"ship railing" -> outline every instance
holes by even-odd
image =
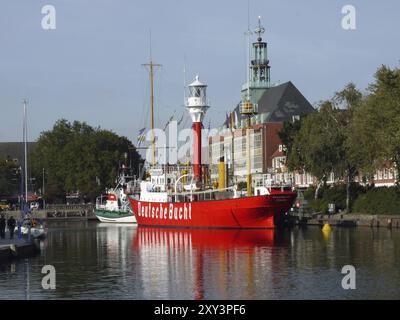
[[[96,198],[95,208],[99,210],[104,210],[106,208],[106,204],[107,196],[102,195]]]
[[[230,199],[239,197],[235,187],[227,187],[229,188],[217,189],[213,189],[197,191],[182,192],[178,193],[178,192],[172,194],[174,202],[183,202],[202,201],[217,200]]]

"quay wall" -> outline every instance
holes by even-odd
[[[18,259],[31,257],[37,254],[40,250],[37,245],[33,242],[27,242],[23,240],[0,240],[0,264],[14,259]]]
[[[377,227],[400,228],[400,215],[382,215],[358,214],[354,213],[350,214],[339,214],[331,215],[331,216],[319,214],[307,215],[297,214],[293,217],[304,224],[313,225],[320,225],[325,223],[329,223],[332,225],[344,226],[353,224],[354,225],[362,227]],[[32,215],[35,219],[48,220],[97,220],[93,210],[94,206],[90,204],[86,205],[48,205],[45,210],[36,210],[32,211]],[[2,211],[1,213],[6,215],[6,217],[15,216],[13,217],[20,220],[21,215],[21,211]]]
[[[337,226],[370,227],[378,228],[382,227],[387,228],[400,229],[400,215],[378,215],[356,214],[337,214],[332,216],[324,215],[316,215],[311,218],[305,219],[304,224],[311,225],[322,225],[328,222],[330,225]]]
[[[31,213],[32,217],[36,219],[47,220],[64,220],[68,219],[83,220],[87,220],[96,219],[93,209],[94,209],[94,206],[90,204],[86,205],[62,205],[50,205],[46,206],[46,209],[40,210],[33,210]],[[2,211],[1,213],[8,217],[12,216],[16,219],[21,218],[21,211]]]

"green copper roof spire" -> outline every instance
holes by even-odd
[[[257,41],[252,43],[250,50],[250,60],[248,72],[249,74],[249,78],[246,83],[242,88],[242,101],[248,100],[249,95],[251,98],[251,103],[258,103],[259,99],[267,88],[271,87],[270,72],[270,67],[267,52],[267,43],[263,41],[262,36],[265,32],[265,28],[261,25],[261,15],[258,18],[258,25],[253,32],[257,35]]]
[[[261,24],[261,18],[259,15],[258,20],[258,25],[254,32],[258,35],[257,42],[253,42],[253,54],[250,69],[251,75],[251,87],[270,87],[270,70],[269,61],[267,55],[267,43],[262,41],[261,36],[265,33],[265,28]]]

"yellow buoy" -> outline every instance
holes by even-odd
[[[330,232],[331,230],[331,228],[329,224],[327,223],[325,223],[322,229],[323,232]]]

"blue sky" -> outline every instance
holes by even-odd
[[[197,74],[209,85],[208,94],[212,104],[205,121],[211,120],[211,126],[217,126],[225,119],[225,112],[233,107],[240,99],[240,88],[246,77],[244,32],[247,28],[247,1],[207,0],[200,1],[184,0],[144,1],[124,0],[0,0],[0,141],[22,141],[22,97],[29,98],[29,140],[36,140],[42,131],[50,129],[56,120],[61,118],[84,121],[94,126],[100,126],[126,136],[135,142],[138,130],[148,124],[148,73],[141,65],[149,60],[149,32],[151,28],[153,59],[164,66],[156,74],[156,124],[162,128],[174,111],[179,119],[183,111],[183,68],[186,63],[187,83]],[[268,41],[272,82],[292,81],[312,104],[331,96],[351,80],[363,90],[372,80],[373,74],[380,65],[399,66],[400,46],[398,39],[400,2],[395,0],[344,1],[322,0],[250,0],[251,29],[257,25],[257,16],[261,15],[266,32],[263,38]],[[347,31],[341,28],[342,7],[348,3],[356,7],[357,30]],[[56,7],[56,30],[44,31],[41,26],[42,8],[46,3]]]

